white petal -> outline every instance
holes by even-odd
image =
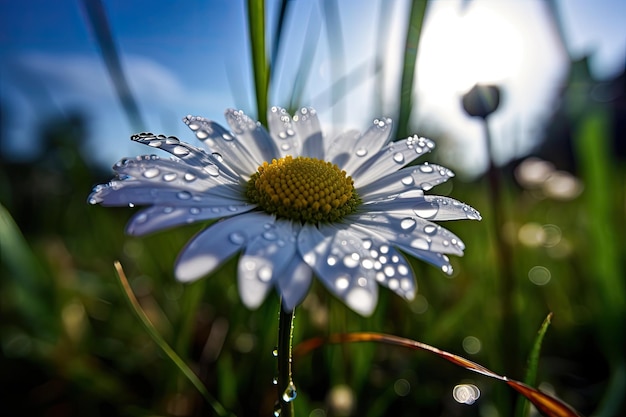
[[[236,204],[241,204],[245,202],[244,196],[234,192],[229,186],[223,185],[216,186],[209,190],[200,192],[193,192],[185,190],[181,190],[165,185],[154,185],[147,181],[130,179],[126,180],[112,180],[109,184],[96,186],[88,201],[93,204],[100,203],[104,206],[151,205],[197,207]]]
[[[292,258],[290,262],[277,278],[277,287],[282,299],[282,303],[283,309],[287,312],[293,311],[296,306],[300,304],[306,295],[311,284],[312,278],[312,270],[298,255]]]
[[[416,189],[427,191],[454,176],[452,171],[444,167],[434,164],[426,163],[412,167],[406,167],[390,175],[381,178],[357,190],[361,198],[365,201],[369,201],[381,198],[385,198],[402,193],[409,190]]]
[[[177,138],[173,136],[155,135],[151,133],[142,133],[131,136],[131,140],[156,148],[163,150],[173,155],[188,165],[203,169],[211,170],[210,166],[216,166],[219,168],[221,164],[216,159],[214,156],[207,153],[202,149],[193,146],[185,142],[182,142]],[[221,175],[226,175],[230,177],[231,181],[236,179],[230,172],[223,170]]]
[[[175,226],[185,224],[231,216],[244,213],[255,208],[255,205],[247,204],[232,204],[227,206],[193,207],[154,206],[140,211],[133,216],[126,227],[126,233],[135,236],[140,236]]]
[[[293,124],[294,130],[298,136],[302,144],[302,155],[308,157],[321,159],[325,159],[325,149],[323,136],[321,130],[320,123],[315,109],[306,107],[300,109],[293,118]]]
[[[180,160],[156,159],[144,156],[133,159],[124,159],[115,164],[113,168],[120,178],[132,177],[136,179],[149,183],[166,186],[182,190],[203,191],[221,185],[227,185],[234,190],[240,190],[239,181],[224,175],[217,166],[212,164],[201,167],[191,166]],[[241,190],[236,192],[241,194]]]
[[[416,136],[388,144],[357,168],[352,175],[356,188],[362,187],[382,177],[389,175],[393,173],[422,155],[431,151],[434,147],[434,142],[428,139]]]
[[[351,142],[348,152],[349,159],[340,167],[350,175],[369,158],[379,152],[381,149],[389,140],[392,129],[392,120],[388,118],[375,119],[373,124],[361,135],[354,141]]]
[[[220,221],[196,235],[181,252],[175,266],[175,275],[179,281],[187,282],[195,280],[211,272],[227,259],[231,257],[253,239],[265,230],[265,225],[274,223],[274,218],[263,213],[257,212],[251,212]]]
[[[423,191],[415,189],[392,197],[386,200],[367,201],[362,207],[363,210],[371,213],[390,212],[404,212],[410,215],[416,215],[421,218],[436,221],[468,219],[479,220],[481,219],[480,213],[473,208],[463,203],[448,197],[436,196],[427,196],[423,195]]]
[[[250,153],[247,144],[242,142],[239,138],[217,123],[207,119],[197,116],[187,116],[183,120],[196,135],[213,153],[214,159],[221,163],[224,170],[228,170],[235,171],[237,176],[248,179],[251,174],[255,172],[259,165],[258,159]]]
[[[329,145],[325,152],[325,159],[342,168],[345,166],[350,159],[353,151],[355,142],[361,134],[358,130],[347,130],[331,140]]]
[[[374,271],[363,266],[361,261],[369,256],[360,238],[346,230],[341,230],[328,226],[323,226],[319,229],[313,226],[305,225],[299,235],[298,240],[298,248],[304,260],[316,273],[322,283],[333,293],[347,304],[351,309],[365,316],[371,315],[376,306],[378,291]]]
[[[239,293],[245,305],[250,308],[256,308],[261,304],[276,278],[280,276],[287,267],[291,260],[299,256],[296,252],[295,238],[290,221],[278,221],[274,224],[266,224],[263,232],[248,244],[238,263],[238,273]]]
[[[378,213],[376,214],[355,215],[348,218],[356,225],[359,225],[366,229],[377,233],[389,241],[395,244],[400,244],[422,250],[453,254],[462,256],[465,247],[462,241],[455,235],[446,229],[433,223],[413,215],[406,215],[406,213]]]
[[[225,114],[226,119],[228,123],[240,142],[246,145],[250,153],[257,163],[257,167],[265,161],[269,161],[280,156],[275,143],[261,124],[252,119],[240,110],[228,109]]]
[[[390,289],[403,298],[410,300],[414,298],[416,291],[416,284],[413,271],[403,255],[398,251],[383,237],[376,234],[374,230],[358,227],[351,225],[350,230],[361,237],[364,247],[369,254],[369,258],[362,260],[363,266],[376,270],[376,281],[380,284]]]
[[[448,275],[452,275],[453,271],[452,265],[450,264],[448,256],[444,254],[436,252],[430,251],[426,251],[402,245],[398,245],[399,249],[415,257],[440,268],[442,271]]]
[[[281,156],[292,155],[297,156],[301,154],[301,149],[302,145],[300,141],[299,135],[296,134],[291,117],[285,108],[273,106],[268,113],[268,125],[271,137],[272,137],[276,145]]]

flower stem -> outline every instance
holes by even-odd
[[[294,414],[293,400],[296,395],[295,387],[292,380],[292,344],[294,312],[285,312],[281,305],[279,317],[278,344],[277,358],[278,360],[278,379],[277,383],[278,393],[278,403],[281,417],[292,417]]]

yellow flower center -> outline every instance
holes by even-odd
[[[314,158],[286,156],[270,163],[264,162],[252,176],[248,182],[246,194],[249,201],[268,213],[274,214],[278,217],[309,223],[334,222],[341,220],[345,216],[355,212],[361,201],[354,187],[352,179],[335,164]]]

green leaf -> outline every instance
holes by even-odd
[[[265,9],[263,0],[248,0],[248,23],[255,87],[257,111],[257,118],[261,124],[267,127],[268,92],[269,86],[269,68],[266,55],[265,44]]]
[[[531,351],[529,355],[526,374],[524,381],[525,384],[534,387],[536,386],[537,374],[542,342],[549,326],[550,326],[553,314],[551,311],[544,320],[538,332]],[[522,417],[528,415],[529,409],[529,401],[524,398],[517,402],[516,411],[516,417]]]

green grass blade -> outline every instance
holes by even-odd
[[[544,337],[551,323],[553,314],[551,311],[544,320],[538,332],[529,355],[526,374],[524,381],[525,384],[534,387],[536,386],[537,374],[541,348]],[[528,415],[530,403],[526,398],[520,398],[516,406],[516,417],[522,417]]]
[[[269,84],[269,69],[266,55],[265,44],[265,13],[264,0],[248,0],[248,24],[254,76],[257,112],[257,118],[261,124],[267,127],[268,94]]]
[[[120,263],[115,261],[115,267],[118,278],[118,283],[131,309],[137,317],[146,331],[152,339],[163,352],[176,366],[198,391],[207,402],[219,416],[228,416],[230,415],[219,402],[211,396],[202,382],[198,377],[161,336],[151,322],[141,307],[130,286]]]
[[[113,36],[107,17],[104,6],[100,0],[83,0],[82,3],[88,19],[88,23],[93,31],[97,41],[100,47],[100,51],[107,70],[115,88],[116,93],[133,129],[138,132],[145,130],[143,120],[140,113],[139,107],[132,93],[121,64],[121,60],[114,41]]]
[[[427,0],[413,0],[412,2],[406,36],[400,92],[400,104],[398,122],[398,132],[397,137],[401,138],[409,135],[410,131],[409,121],[413,106],[412,97],[414,89],[416,63],[418,47],[427,4]]]

